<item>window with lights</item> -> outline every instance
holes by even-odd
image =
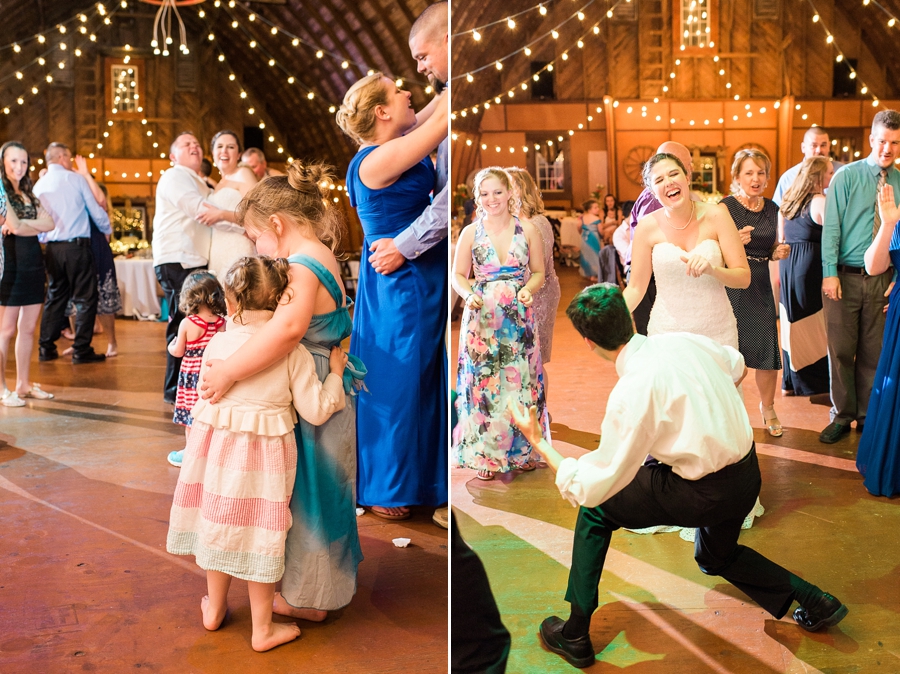
[[[717,32],[715,19],[717,12],[717,0],[679,0],[677,7],[678,15],[672,18],[676,28],[674,32],[676,51],[683,53],[701,53],[715,47]]]
[[[557,152],[546,146],[535,153],[536,169],[536,175],[538,187],[542,192],[565,192],[565,154],[561,149]]]
[[[143,70],[143,61],[127,56],[123,58],[106,58],[106,71],[107,113],[119,117],[140,117],[143,112],[143,87],[144,83]]]

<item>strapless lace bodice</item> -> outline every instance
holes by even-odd
[[[707,336],[724,345],[738,349],[737,323],[723,284],[708,274],[697,278],[686,275],[686,265],[680,258],[688,253],[676,245],[666,242],[654,246],[652,253],[652,263],[657,289],[657,295],[650,317],[648,328],[649,335],[677,332],[687,332]],[[707,239],[697,244],[693,251],[708,259],[713,266],[724,266],[724,260],[717,240]]]
[[[248,239],[241,228],[235,225],[226,224],[214,227],[212,232],[209,259],[209,268],[220,280],[236,260],[245,256],[256,256],[256,251],[253,242]],[[226,187],[213,193],[208,200],[221,209],[231,211],[235,210],[242,198],[240,191],[234,188]]]

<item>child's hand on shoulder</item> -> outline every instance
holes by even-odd
[[[342,376],[345,368],[348,362],[348,356],[340,347],[336,346],[332,348],[329,360],[330,366],[330,372],[339,376]]]

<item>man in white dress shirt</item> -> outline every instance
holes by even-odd
[[[39,361],[50,361],[59,357],[56,344],[66,323],[65,310],[70,298],[76,307],[75,330],[72,361],[75,365],[104,361],[106,355],[95,353],[91,345],[98,302],[98,286],[91,245],[91,221],[107,236],[112,232],[108,214],[97,202],[92,193],[88,181],[79,173],[72,171],[72,155],[68,147],[60,143],[51,143],[45,152],[47,172],[34,186],[34,193],[54,221],[55,229],[39,235],[41,242],[46,244],[45,259],[48,278],[48,286],[41,323],[39,343]]]
[[[634,529],[667,524],[697,529],[694,556],[703,573],[724,577],[778,619],[798,600],[793,618],[809,632],[837,624],[849,611],[838,600],[737,541],[743,519],[753,507],[760,490],[761,479],[748,415],[736,387],[748,372],[741,354],[708,338],[686,333],[671,333],[650,337],[634,334],[632,320],[619,288],[596,284],[576,296],[566,311],[575,328],[598,357],[615,363],[619,381],[610,393],[598,449],[578,458],[564,458],[543,438],[534,408],[529,417],[513,409],[514,421],[557,474],[556,484],[564,498],[579,508],[566,600],[572,604],[568,622],[553,615],[541,624],[540,632],[545,645],[578,668],[594,663],[594,650],[589,637],[590,617],[598,605],[598,585],[613,530],[623,527]]]
[[[168,307],[167,344],[175,338],[184,315],[178,308],[181,288],[185,280],[192,272],[207,268],[210,248],[210,229],[197,220],[200,210],[211,191],[200,173],[203,157],[201,145],[193,133],[183,131],[173,142],[170,149],[170,159],[175,164],[160,177],[156,192],[156,209],[153,222],[153,256],[156,275],[164,292]],[[167,353],[167,361],[164,386],[164,401],[175,404],[181,360]]]

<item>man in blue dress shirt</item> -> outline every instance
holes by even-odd
[[[884,184],[891,184],[895,192],[900,188],[900,172],[893,166],[900,156],[900,112],[885,109],[874,117],[869,138],[872,151],[866,159],[846,165],[835,173],[828,190],[822,237],[823,279],[823,306],[826,325],[830,374],[831,422],[820,434],[820,442],[832,444],[850,431],[850,423],[856,419],[858,430],[862,431],[881,349],[885,322],[884,312],[892,271],[875,276],[866,273],[864,255],[881,225],[875,198]]]
[[[48,172],[34,185],[34,192],[55,223],[55,229],[40,235],[41,242],[46,243],[45,261],[48,275],[48,289],[41,322],[39,358],[42,362],[59,358],[56,343],[66,323],[65,310],[70,297],[77,309],[73,347],[73,363],[82,364],[105,360],[105,355],[95,353],[91,345],[98,300],[97,278],[92,254],[90,229],[92,220],[100,231],[108,235],[112,232],[108,214],[96,201],[85,178],[72,170],[71,151],[63,143],[51,143],[45,153]]]

